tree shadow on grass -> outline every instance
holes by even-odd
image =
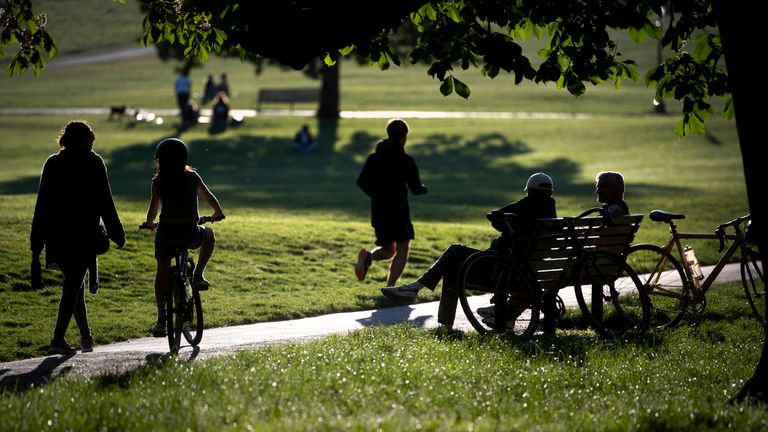
[[[378,140],[363,130],[353,134],[350,142],[331,148],[321,148],[310,154],[297,153],[291,149],[291,138],[251,135],[240,135],[228,137],[208,137],[189,141],[190,164],[197,168],[208,185],[224,204],[233,203],[238,206],[293,211],[310,209],[340,211],[362,218],[368,218],[369,202],[354,183],[364,160]],[[433,136],[407,149],[417,161],[424,181],[431,190],[421,204],[431,213],[438,213],[441,206],[448,210],[453,206],[469,206],[485,203],[494,207],[504,205],[509,198],[509,183],[522,194],[523,181],[531,174],[529,169],[514,161],[514,157],[532,151],[522,142],[507,142],[501,134],[492,134],[467,140],[459,136]],[[149,143],[139,143],[116,150],[107,155],[113,192],[128,199],[143,200],[148,198],[150,181],[154,170],[154,146],[156,141]],[[558,159],[547,164],[540,170],[559,173],[560,178],[573,178],[578,172],[578,166],[566,159]]]
[[[368,219],[369,200],[356,186],[355,181],[365,159],[374,149],[380,138],[360,129],[352,134],[349,142],[339,142],[332,146],[326,140],[315,152],[307,154],[293,151],[291,137],[254,135],[212,136],[189,140],[190,164],[197,168],[208,185],[227,208],[236,207],[268,208],[290,212],[313,210],[341,212],[355,218]],[[576,181],[581,169],[580,165],[565,157],[551,160],[537,167],[524,166],[516,159],[534,150],[527,143],[508,139],[499,132],[470,137],[438,134],[429,136],[420,141],[408,143],[406,149],[417,161],[423,181],[430,189],[429,194],[411,198],[414,219],[453,220],[477,217],[477,206],[485,210],[499,207],[522,196],[525,179],[534,171],[545,171],[554,177],[558,194],[593,194],[594,183]],[[155,168],[154,151],[156,143],[167,137],[161,136],[150,142],[140,142],[102,154],[108,167],[113,193],[123,199],[139,201],[148,200],[151,180]],[[36,175],[0,182],[0,194],[36,194],[39,179]],[[632,184],[632,193],[645,195],[682,192],[677,188]],[[329,140],[337,136],[332,124],[326,134]]]

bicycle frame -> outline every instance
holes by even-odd
[[[706,293],[713,284],[719,274],[735,253],[740,248],[742,240],[742,236],[734,234],[726,234],[724,238],[732,241],[730,245],[722,254],[710,273],[702,280],[698,288],[692,283],[694,276],[691,269],[688,265],[683,265],[687,280],[685,281],[691,289],[694,289],[702,294]],[[719,239],[718,235],[705,233],[680,233],[676,232],[672,236],[667,245],[663,247],[663,251],[671,253],[673,246],[676,250],[678,255],[681,259],[681,263],[685,263],[683,248],[681,241],[686,239],[697,240],[715,240]]]
[[[677,231],[677,226],[673,221],[669,221],[671,235],[668,241],[662,248],[662,260],[657,263],[653,271],[653,275],[650,279],[654,284],[658,283],[660,275],[659,268],[664,268],[665,262],[664,256],[669,255],[675,255],[671,250],[675,249],[677,258],[679,257],[686,276],[686,280],[681,282],[688,285],[689,289],[699,295],[704,295],[711,287],[726,264],[730,262],[731,257],[740,249],[743,242],[743,232],[736,226],[734,226],[735,234],[700,233],[684,232]],[[722,254],[710,273],[703,279],[698,287],[692,282],[694,277],[691,269],[686,263],[683,246],[681,240],[730,240],[731,244]],[[680,297],[676,294],[664,292],[663,290],[657,290],[656,294],[672,297]]]

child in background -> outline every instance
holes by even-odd
[[[157,163],[157,170],[152,180],[151,197],[146,220],[140,227],[156,231],[154,254],[157,262],[157,269],[154,286],[157,309],[157,320],[152,329],[152,335],[156,337],[166,336],[165,313],[165,287],[168,279],[174,248],[184,246],[190,249],[200,248],[197,264],[193,275],[192,286],[198,290],[207,290],[210,284],[204,277],[203,272],[214,250],[215,242],[214,232],[211,228],[198,225],[198,196],[202,197],[214,211],[211,217],[212,221],[223,220],[225,216],[217,199],[210,191],[198,173],[188,165],[188,151],[185,143],[175,138],[167,138],[157,145],[155,156]],[[154,224],[159,211],[159,224]]]

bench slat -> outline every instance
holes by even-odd
[[[524,256],[539,285],[543,289],[557,289],[574,284],[572,272],[575,261],[571,256],[573,248],[565,247],[570,242],[566,239],[567,223],[563,218],[539,220],[531,240],[524,240],[521,245]],[[633,240],[644,215],[630,215],[616,218],[613,225],[602,226],[602,222],[600,217],[585,218],[577,223],[575,232],[587,250],[598,250],[616,254],[624,254]],[[601,265],[601,271],[610,274],[618,271],[618,266],[613,265]],[[591,285],[593,281],[583,275],[580,282],[583,285]]]

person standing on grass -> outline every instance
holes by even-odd
[[[93,351],[93,338],[89,325],[84,294],[84,282],[86,271],[96,259],[92,238],[98,233],[99,223],[103,220],[109,238],[121,248],[125,243],[125,234],[114,203],[106,167],[101,157],[92,150],[96,135],[85,121],[71,121],[62,129],[58,138],[59,152],[47,158],[42,169],[30,236],[30,244],[34,262],[39,262],[39,256],[45,247],[46,267],[60,269],[63,274],[63,284],[53,336],[47,355],[73,355],[77,351],[64,340],[73,315],[80,334],[80,348],[83,353]]]
[[[211,192],[197,172],[188,165],[188,152],[186,144],[177,138],[167,138],[157,145],[155,156],[157,163],[157,170],[152,180],[151,197],[146,220],[140,227],[156,231],[154,255],[157,263],[157,268],[154,286],[157,311],[157,320],[151,330],[153,337],[166,337],[165,288],[168,280],[174,249],[179,246],[184,246],[190,249],[200,248],[197,264],[193,273],[192,286],[200,292],[209,289],[209,283],[204,277],[203,272],[214,251],[215,243],[214,231],[210,228],[198,225],[198,196],[202,197],[214,211],[211,217],[212,221],[219,221],[225,218],[218,200]],[[159,211],[159,224],[154,224]]]
[[[412,302],[416,300],[420,290],[425,287],[434,291],[441,279],[443,284],[438,310],[438,321],[443,327],[452,328],[454,322],[458,300],[458,286],[461,267],[464,261],[479,250],[465,245],[456,243],[448,247],[424,274],[413,282],[397,286],[391,285],[381,288],[382,295],[398,302]],[[537,219],[557,217],[553,183],[551,178],[547,174],[540,172],[530,176],[524,189],[526,196],[488,214],[493,226],[503,234],[495,239],[489,249],[503,251],[510,247],[510,241],[500,218],[505,213],[515,213],[515,218],[510,220],[519,236],[529,235],[533,232]],[[550,300],[546,305],[544,325],[546,332],[554,333],[555,322],[553,304]],[[478,309],[478,314],[483,317],[486,324],[493,325],[494,305]],[[515,317],[510,321],[513,325]]]
[[[404,151],[410,127],[402,118],[389,119],[386,126],[387,138],[380,141],[376,146],[375,152],[369,155],[356,181],[357,185],[371,199],[371,223],[375,233],[375,248],[370,251],[364,248],[360,249],[354,270],[358,280],[364,280],[372,261],[391,260],[387,281],[388,285],[394,285],[404,271],[408,258],[410,241],[416,237],[410,215],[408,196],[408,189],[415,195],[427,193],[427,189],[421,182],[418,168],[414,159]]]
[[[184,114],[188,108],[190,100],[192,83],[189,77],[189,68],[185,66],[175,81],[174,87],[177,100],[177,104],[183,118]]]

